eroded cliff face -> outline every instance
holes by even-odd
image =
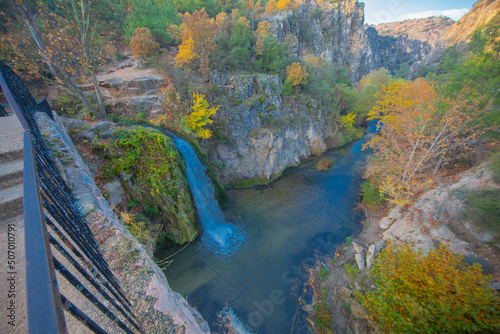
[[[422,60],[431,52],[439,39],[446,33],[453,21],[442,17],[417,20],[409,20],[395,23],[372,26],[364,26],[364,4],[354,0],[344,0],[335,3],[319,5],[313,1],[299,5],[296,9],[280,12],[274,15],[269,15],[265,18],[270,24],[271,33],[279,42],[287,44],[294,54],[300,57],[311,55],[317,57],[321,56],[327,61],[333,64],[338,69],[345,67],[349,72],[353,82],[357,81],[374,70],[384,67],[390,70],[394,74],[399,72],[402,64],[411,65]]]
[[[350,71],[352,80],[357,81],[364,75],[377,68],[373,60],[373,55],[365,33],[364,20],[364,4],[354,0],[344,0],[336,3],[320,5],[313,2],[300,5],[297,9],[280,12],[275,15],[271,15],[264,18],[270,23],[271,33],[280,43],[289,43],[294,53],[302,58],[308,55],[321,56],[327,61],[335,65],[337,69],[345,67]]]
[[[334,116],[324,110],[311,98],[303,97],[284,102],[281,96],[282,84],[278,76],[272,75],[247,75],[243,76],[232,76],[227,79],[221,79],[218,86],[224,95],[223,102],[215,117],[216,121],[224,125],[228,137],[225,143],[214,141],[215,149],[212,153],[212,159],[220,162],[223,166],[219,176],[222,183],[226,185],[252,179],[268,180],[280,175],[286,167],[298,164],[301,158],[314,154],[318,154],[333,146],[340,144],[343,140],[334,122]]]

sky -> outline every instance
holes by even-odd
[[[358,0],[365,3],[365,23],[372,24],[400,21],[407,19],[419,18],[423,18],[431,16],[438,16],[442,15],[457,20],[470,10],[473,6],[476,0]]]

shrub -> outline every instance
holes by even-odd
[[[196,92],[197,93],[193,93],[193,106],[190,108],[194,111],[188,116],[186,123],[189,128],[194,132],[196,136],[205,139],[212,137],[212,131],[203,127],[214,122],[209,118],[216,113],[220,106],[210,108],[208,103],[205,98],[205,95],[200,94]]]
[[[325,171],[332,167],[334,163],[334,160],[332,159],[328,159],[324,158],[320,160],[319,160],[316,166],[316,170],[321,171]]]
[[[361,189],[362,203],[371,208],[382,205],[384,202],[384,194],[380,192],[380,190],[376,188],[372,185],[370,181],[367,180],[361,184]]]
[[[284,96],[288,96],[292,94],[292,89],[290,80],[287,78],[284,83],[282,89],[281,95]]]
[[[151,33],[147,28],[136,28],[130,42],[130,46],[134,57],[143,59],[150,56],[159,49],[159,45],[154,38]]]
[[[159,216],[160,212],[159,208],[155,205],[151,204],[147,204],[144,209],[144,213],[149,217],[151,218],[155,218]]]
[[[390,242],[375,261],[372,276],[376,286],[375,290],[367,292],[366,295],[358,294],[361,304],[365,307],[372,322],[384,332],[399,333],[455,333],[478,332],[494,332],[500,330],[500,299],[496,292],[488,286],[490,277],[483,274],[478,264],[464,267],[462,256],[455,254],[445,247],[432,250],[425,257],[422,251],[415,251],[408,245],[398,246]]]
[[[356,264],[345,263],[344,265],[344,269],[347,273],[350,278],[355,279],[360,275],[360,271]]]
[[[463,217],[478,226],[486,228],[497,232],[500,231],[500,190],[496,189],[487,189],[489,190],[473,191],[467,192],[465,201],[466,207],[463,213]]]

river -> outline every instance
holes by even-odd
[[[238,249],[229,257],[215,252],[200,238],[171,258],[172,262],[164,271],[173,290],[183,295],[207,320],[213,332],[228,332],[217,327],[221,319],[231,319],[231,326],[239,333],[247,332],[268,334],[285,333],[308,333],[305,314],[297,300],[304,295],[304,282],[309,276],[309,268],[315,265],[317,259],[333,254],[335,247],[343,243],[348,236],[356,236],[362,229],[363,212],[357,209],[361,179],[360,175],[366,154],[361,149],[367,137],[340,148],[325,153],[323,157],[335,160],[333,167],[326,171],[316,171],[315,167],[319,158],[311,158],[304,161],[297,167],[288,168],[279,180],[270,185],[228,191],[229,205],[224,212],[225,220],[246,232],[246,238]]]

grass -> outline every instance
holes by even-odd
[[[486,189],[488,190],[472,191],[465,193],[465,199],[466,207],[463,213],[463,217],[479,227],[494,231],[495,232],[500,232],[500,190],[496,189]]]
[[[349,263],[345,263],[344,265],[344,269],[347,273],[352,279],[356,279],[360,274],[359,268],[355,265]]]
[[[367,206],[367,207],[372,208],[379,206],[383,204],[385,200],[385,198],[384,194],[379,191],[379,189],[375,188],[371,183],[371,182],[367,180],[361,184],[361,189],[362,203]]]
[[[318,333],[333,333],[332,323],[332,315],[331,311],[330,306],[327,301],[326,295],[326,291],[322,289],[320,292],[319,297],[317,301],[314,305],[314,313],[313,320]]]

